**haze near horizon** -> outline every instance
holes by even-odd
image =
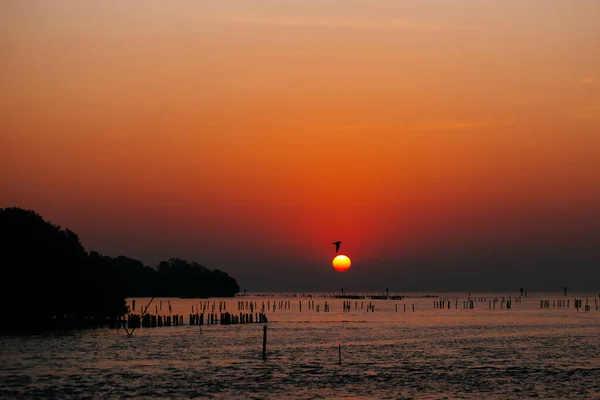
[[[151,265],[170,257],[180,257],[228,272],[247,290],[394,290],[561,290],[564,285],[576,290],[595,290],[600,274],[600,50],[600,3],[591,1],[525,0],[517,2],[473,1],[246,1],[194,2],[40,1],[22,2],[10,0],[0,3],[0,47],[3,60],[0,94],[0,206],[33,209],[49,221],[77,232],[86,248],[111,256],[126,255]],[[352,258],[352,267],[342,274],[332,270],[335,240],[342,240],[340,252]]]

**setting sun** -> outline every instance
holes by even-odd
[[[351,262],[350,258],[345,255],[339,255],[334,258],[332,263],[334,268],[339,272],[343,272],[347,271],[350,267],[351,266]]]

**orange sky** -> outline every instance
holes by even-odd
[[[4,1],[0,5],[0,207],[15,206],[34,209],[47,219],[78,232],[85,247],[113,256],[124,254],[151,264],[175,255],[231,272],[245,286],[266,289],[265,278],[284,283],[290,269],[308,281],[331,275],[332,241],[342,240],[342,250],[354,259],[352,270],[377,271],[380,281],[409,272],[413,261],[434,258],[443,266],[445,258],[479,250],[491,255],[523,248],[565,248],[563,260],[600,258],[592,249],[600,236],[600,2],[583,0],[457,1],[170,1]],[[557,276],[569,270],[565,264],[556,263]]]

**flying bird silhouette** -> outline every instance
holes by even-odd
[[[341,242],[342,241],[338,241],[331,243],[334,244],[336,247],[336,253],[338,252]]]

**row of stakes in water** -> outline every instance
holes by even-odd
[[[500,309],[511,309],[513,302],[522,303],[522,297],[519,296],[514,299],[510,295],[508,298],[502,297],[498,297],[491,299],[484,297],[479,297],[469,298],[462,301],[462,309],[474,309],[475,303],[488,303],[488,309],[496,309],[498,303]],[[226,310],[226,301],[203,301],[198,304],[192,305],[192,312],[197,314],[209,311],[215,313],[218,308],[220,314]],[[262,301],[260,311],[264,313],[266,309],[274,312],[278,309],[285,310],[291,310],[291,302],[288,300],[268,302]],[[570,307],[570,300],[555,300],[551,302],[548,300],[543,300],[539,303],[541,308],[557,308]],[[434,309],[448,309],[452,308],[451,297],[441,297],[433,303]],[[253,313],[258,309],[258,304],[254,301],[238,301],[237,306],[238,310],[247,310]],[[582,300],[575,299],[575,309],[583,308],[587,311],[591,310],[589,303],[589,298],[586,298],[586,306],[582,305]],[[321,311],[321,305],[315,304],[315,300],[307,300],[309,310]],[[352,308],[352,301],[343,301],[343,312],[349,312]],[[156,314],[164,308],[162,299],[155,307]],[[367,305],[366,311],[375,312],[375,306],[371,301]],[[322,309],[325,313],[330,311],[330,305],[326,301]],[[459,304],[459,298],[453,296],[454,308],[457,309]],[[171,301],[167,301],[169,313],[172,311]],[[354,301],[354,309],[359,309],[359,301]],[[599,310],[598,299],[594,299],[596,310]],[[131,310],[135,310],[135,300],[132,300]],[[299,311],[302,312],[302,301],[299,301]],[[360,301],[360,309],[364,309],[364,302]],[[406,311],[407,305],[403,304],[403,310]],[[412,312],[416,308],[413,303]],[[399,305],[395,305],[396,313]]]
[[[343,304],[343,311],[346,312],[351,312],[352,308],[352,302],[350,301],[344,301]],[[366,311],[369,312],[375,312],[375,306],[376,305],[371,302],[370,301],[367,305]],[[358,303],[356,300],[354,303],[354,309],[358,311]],[[403,312],[406,312],[407,308],[407,304],[402,304],[403,308]],[[360,309],[364,309],[364,302],[361,301],[361,305]],[[398,312],[398,304],[396,304],[395,307],[395,312]],[[414,312],[415,308],[414,304],[412,304],[412,312]]]
[[[145,314],[141,316],[137,314],[129,314],[127,320],[122,322],[126,323],[128,328],[151,327],[176,326],[180,326],[184,324],[184,320],[183,316],[179,315],[170,315],[166,316]]]
[[[540,308],[544,309],[553,308],[570,308],[570,299],[565,300],[540,300]],[[578,312],[581,307],[587,312],[592,311],[592,306],[589,301],[589,298],[586,298],[586,305],[583,304],[583,299],[574,299],[574,307]],[[600,306],[598,303],[598,298],[594,298],[594,302],[595,310],[598,311],[600,310]]]
[[[219,313],[226,311],[226,301],[202,301],[197,304],[192,305],[192,313],[196,312],[196,313],[212,311],[214,313],[218,308]],[[155,313],[158,314],[159,310],[163,311],[163,302],[161,299],[158,304],[155,304]],[[136,300],[134,299],[130,308],[128,305],[128,312],[135,311],[136,305]],[[167,302],[169,313],[172,313],[172,307],[171,302],[169,299]]]
[[[277,309],[290,310],[291,308],[291,303],[288,299],[284,301],[277,301],[279,302],[273,301],[271,305],[271,301],[262,301],[261,308],[262,311],[267,310],[272,310],[274,313]],[[252,312],[257,309],[257,302],[249,301],[237,301],[238,310],[248,310]]]
[[[521,298],[511,299],[506,299],[504,297],[500,298],[496,298],[488,300],[483,298],[473,299],[467,299],[462,301],[462,309],[474,309],[476,302],[487,303],[490,310],[497,308],[497,304],[499,304],[498,308],[503,309],[511,309],[514,302],[521,303]],[[447,298],[442,298],[433,302],[434,309],[452,309],[452,301]],[[459,309],[459,301],[458,297],[453,299],[455,309]]]
[[[240,324],[263,323],[267,323],[268,319],[264,313],[239,313],[239,315],[226,312],[217,314],[213,313],[206,314],[202,313],[198,314],[189,314],[188,325],[215,325],[219,324],[224,325]],[[155,315],[145,314],[141,316],[137,314],[129,314],[126,321],[118,321],[110,326],[112,328],[119,328],[126,324],[127,328],[150,328],[157,327],[180,326],[184,326],[184,317],[181,315]]]
[[[489,303],[490,301],[497,302],[503,302],[510,301],[516,303],[522,303],[522,296],[517,296],[514,300],[510,294],[508,297],[503,296],[499,297],[490,298],[486,297],[472,297],[470,296],[462,301],[472,301],[476,303]],[[454,295],[453,297],[447,296],[441,296],[437,298],[440,301],[452,301],[456,302],[462,299]]]
[[[211,301],[202,301],[198,304],[192,305],[192,313],[199,313],[210,312],[214,313],[218,310],[219,314],[227,310],[226,305],[226,301],[217,301],[219,302]]]
[[[291,310],[291,302],[289,301],[269,302],[265,303],[263,300],[262,304],[261,311],[268,310],[276,311],[278,309]],[[307,309],[319,312],[322,310],[324,312],[330,312],[331,308],[326,300],[323,305],[315,304],[315,300],[307,300]],[[254,311],[257,307],[257,303],[250,301],[238,301],[238,310],[247,310]],[[352,301],[343,301],[343,312],[349,312],[352,308]],[[366,311],[375,312],[375,303],[369,302],[366,307]],[[302,300],[298,302],[298,311],[302,313],[303,306]],[[355,310],[359,309],[359,302],[355,300],[354,305]],[[365,309],[365,305],[362,300],[360,303],[360,309]],[[406,304],[404,304],[404,311],[406,311]],[[411,308],[414,312],[414,303]],[[396,305],[396,311],[398,311],[398,305]]]
[[[262,301],[261,304],[261,312],[266,310],[275,312],[277,309],[284,310],[291,310],[293,304],[288,300],[281,301],[272,301],[274,302],[266,301],[268,302]],[[250,310],[251,312],[257,309],[257,302],[249,301],[238,301],[238,310]],[[308,300],[308,309],[314,310],[318,312],[321,311],[321,305],[317,304],[312,300]],[[330,306],[326,300],[323,306],[323,312],[330,312]],[[298,301],[299,312],[302,312],[302,301]]]
[[[136,309],[136,300],[134,299],[133,298],[131,306],[127,305],[128,311],[128,313],[130,313]],[[155,305],[155,310],[158,315],[159,308],[162,312],[163,308],[163,302],[161,299],[158,304]],[[172,308],[171,303],[172,302],[168,301],[168,307],[169,313],[172,313]],[[143,306],[142,309],[144,308]]]

